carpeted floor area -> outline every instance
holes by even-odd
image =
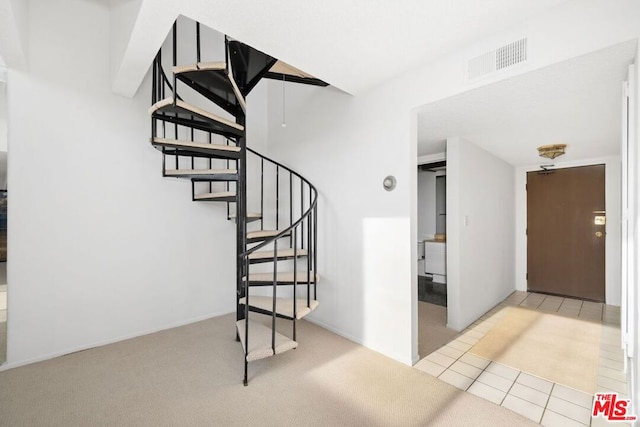
[[[446,307],[441,306],[424,302],[418,302],[418,349],[420,358],[424,358],[431,353],[454,339],[458,332],[452,329],[446,327],[447,316]]]
[[[0,373],[0,412],[3,426],[66,426],[111,425],[124,426],[285,425],[326,426],[349,425],[385,426],[393,425],[492,426],[536,425],[522,416],[455,388],[424,373],[389,359],[305,321],[299,321],[298,337],[300,345],[297,350],[250,364],[250,382],[248,388],[242,385],[242,350],[235,341],[234,315],[228,315],[6,371]]]

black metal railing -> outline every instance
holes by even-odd
[[[182,151],[162,149],[163,176],[167,173],[166,164],[171,160],[177,171],[184,165],[191,169],[204,165],[212,169],[215,162],[222,161],[228,170],[234,162],[238,176],[237,181],[224,183],[227,192],[236,189],[236,202],[227,203],[227,218],[232,219],[231,205],[235,203],[235,218],[237,230],[237,320],[245,319],[245,352],[249,348],[249,321],[252,254],[262,249],[273,250],[273,269],[271,282],[273,301],[271,313],[272,321],[272,349],[275,354],[276,324],[277,312],[278,273],[283,271],[282,263],[292,263],[293,273],[290,295],[293,299],[293,340],[296,340],[297,301],[301,286],[306,293],[306,306],[311,307],[311,300],[317,299],[317,216],[318,190],[303,176],[286,166],[246,146],[246,130],[242,136],[235,139],[224,137],[226,145],[233,144],[240,147],[239,159],[201,159],[196,155],[184,155]],[[152,117],[152,138],[171,138],[213,143],[215,134],[189,126],[188,122],[166,126],[166,120]],[[173,73],[173,79],[168,78],[163,67],[161,48],[152,63],[152,105],[167,98],[166,94],[171,93],[173,106],[182,99],[178,93],[178,81]],[[259,201],[259,230],[266,230],[273,227],[277,234],[255,243],[247,242],[247,211],[248,195]],[[177,66],[178,27],[176,22],[172,29],[171,39],[172,66]],[[259,176],[247,182],[247,154],[251,154],[251,161],[258,161]],[[204,188],[211,192],[214,184],[210,182],[200,182],[192,179],[192,192],[194,196]],[[196,61],[201,62],[201,36],[200,25],[196,22]],[[232,79],[230,68],[229,40],[225,37],[224,42],[225,46],[226,74]],[[306,250],[306,273],[299,279],[301,253]],[[235,118],[237,123],[245,125],[244,113],[239,109]],[[285,247],[291,251],[291,256],[280,257],[277,250]],[[239,302],[240,298],[245,298],[244,307]],[[245,384],[247,358],[245,353]]]

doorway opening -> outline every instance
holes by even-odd
[[[424,357],[445,344],[455,336],[457,332],[447,327],[446,240],[446,159],[418,165],[418,296],[418,350],[420,355]]]

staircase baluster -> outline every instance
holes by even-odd
[[[245,300],[244,311],[245,341],[244,339],[245,346],[244,355],[245,353],[244,362],[244,386],[248,386],[247,370],[248,372],[248,360],[247,360],[249,349],[249,307],[250,303],[249,298],[249,273],[250,275],[249,267],[248,256],[240,260],[240,266],[239,270],[244,271],[246,270],[246,279],[244,282],[244,294]]]
[[[317,300],[317,240],[317,198],[318,196],[317,191],[315,191],[316,205],[314,206],[312,214],[313,216],[314,231],[313,233],[314,237],[314,241],[313,252],[309,256],[313,256],[313,266],[314,288],[314,300]]]
[[[196,56],[197,57],[196,62],[199,64],[201,61],[201,46],[200,27],[200,23],[196,21],[196,51],[197,49]]]
[[[300,188],[301,192],[300,197],[300,214],[302,218],[302,216],[304,212],[304,183],[301,179],[300,182]],[[302,222],[301,225],[301,247],[303,250],[305,246],[304,243],[304,235],[305,237],[304,230],[304,222]]]
[[[279,184],[279,167],[280,166],[276,165],[276,225],[275,229],[278,230],[279,228],[279,189],[280,191]]]
[[[208,143],[211,144],[212,142],[212,134],[209,130],[208,135]],[[209,156],[208,161],[209,169],[212,169],[212,158],[210,157]],[[209,189],[209,193],[213,192],[212,191],[212,183],[210,180],[208,185]],[[229,218],[228,205],[227,203],[227,218]]]
[[[293,273],[294,277],[293,292],[293,340],[296,341],[296,326],[297,304],[297,263],[298,265],[297,258],[297,245],[293,245]],[[292,235],[295,242],[297,239],[297,227],[294,227]]]
[[[271,315],[271,353],[276,355],[276,346],[283,337],[276,335],[277,317],[290,317],[288,312],[278,313],[278,303],[286,300],[284,296],[278,301],[278,263],[283,260],[293,260],[293,279],[282,284],[293,285],[293,309],[291,313],[293,341],[297,340],[298,286],[305,282],[299,280],[300,267],[306,265],[307,307],[300,307],[305,315],[311,308],[310,299],[317,299],[317,191],[307,180],[289,168],[258,153],[247,147],[243,98],[269,71],[277,60],[225,36],[225,68],[208,67],[202,70],[199,65],[202,61],[202,37],[200,24],[196,22],[196,66],[194,70],[184,69],[168,78],[163,68],[161,48],[154,59],[152,66],[152,102],[154,106],[151,127],[152,143],[162,151],[162,174],[167,177],[167,156],[174,156],[176,170],[191,181],[192,199],[196,198],[195,192],[206,188],[201,182],[208,181],[209,193],[213,193],[213,183],[219,180],[224,181],[228,192],[235,188],[236,218],[236,292],[237,296],[236,319],[244,322],[244,331],[239,327],[236,336],[238,340],[244,335],[244,385],[248,384],[248,355],[252,353],[252,360],[260,354],[249,352],[249,312],[256,311]],[[265,231],[265,203],[272,208],[265,193],[265,160],[275,166],[275,236],[254,239],[262,240],[247,250],[247,150],[260,158],[260,230]],[[238,126],[235,131],[227,129],[213,116],[201,115],[180,97],[177,86],[178,79],[233,115]],[[256,262],[270,262],[273,266],[273,275],[255,279],[254,285],[272,285],[271,313],[268,300],[252,298],[257,301],[251,308],[249,291],[250,259],[260,248],[273,248],[273,254],[255,256]],[[235,162],[236,175],[228,179],[227,174],[212,177],[208,171],[195,169],[208,166],[209,172],[223,163],[214,159],[225,159],[228,171]],[[289,172],[289,220],[286,224],[285,192],[282,201],[283,213],[280,215],[282,185],[281,180],[286,180],[285,172]],[[174,70],[178,61],[178,25],[175,21],[172,28],[172,65]],[[233,142],[240,151],[231,153],[215,146],[213,132],[225,137],[227,148]],[[220,77],[227,79],[228,88],[205,87]],[[196,129],[208,135],[209,149],[196,143],[199,138]],[[295,208],[298,181],[300,186],[300,217],[295,219]],[[281,237],[288,237],[290,247],[278,254]],[[230,100],[236,83],[243,96],[235,96],[235,108]],[[173,142],[170,138],[172,131],[166,129],[166,121],[173,124]],[[221,96],[214,90],[227,90],[226,95]],[[217,197],[201,197],[197,200],[215,200]],[[230,203],[227,201],[227,215],[230,219]],[[160,100],[166,100],[163,106],[155,106]],[[280,224],[281,216],[285,225],[282,231]],[[314,284],[314,297],[309,287]],[[278,351],[285,351],[287,347],[279,347]],[[162,131],[158,126],[158,121],[162,122]],[[167,89],[172,93],[165,97]],[[307,191],[310,200],[305,201]],[[187,170],[190,159],[191,171]],[[298,345],[294,342],[289,342],[294,347]],[[306,263],[300,258],[307,257]]]
[[[227,75],[231,76],[230,71],[229,49],[229,45],[228,36],[224,35],[224,40],[225,48],[224,46],[225,56],[225,66]]]
[[[277,287],[277,254],[278,242],[277,238],[274,242],[274,256],[273,261],[274,265],[273,272],[273,295],[272,318],[272,350],[275,355],[275,345],[276,323],[276,309]]]
[[[192,154],[191,159],[191,169],[194,170],[195,168],[194,160],[194,156]],[[190,138],[193,143],[194,139],[194,128],[191,128],[190,137]],[[192,119],[193,121],[193,117],[192,115]]]
[[[260,193],[260,229],[264,231],[264,158],[261,158],[261,170]]]
[[[310,217],[309,214],[306,218],[307,226],[307,249],[308,253],[307,258],[307,266],[306,270],[307,274],[307,307],[310,307],[310,300],[311,288],[310,290],[311,282],[311,261],[310,244],[311,234]],[[304,220],[302,223],[304,224]]]
[[[290,228],[293,224],[293,174],[290,170],[289,173],[289,220],[290,218],[289,224]],[[290,235],[290,247],[293,247],[294,243],[297,245],[297,240],[292,236],[294,235]]]

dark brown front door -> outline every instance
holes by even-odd
[[[582,298],[599,301],[605,301],[605,165],[597,165],[553,170],[548,172],[528,172],[527,177],[527,218],[528,290]]]

